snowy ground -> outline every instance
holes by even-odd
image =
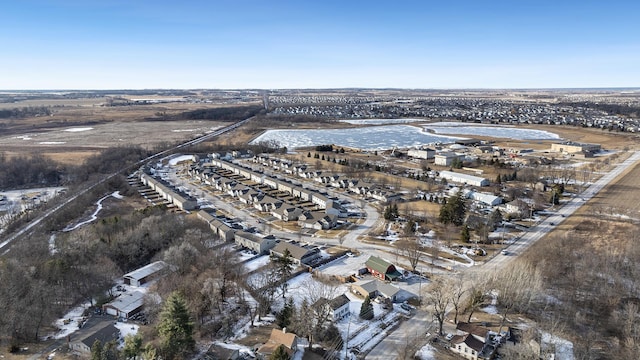
[[[421,360],[435,360],[435,353],[434,348],[429,344],[427,344],[419,350],[416,354],[416,357]]]
[[[573,343],[569,341],[547,333],[542,333],[542,346],[545,347],[555,346],[555,360],[574,360],[573,347]]]
[[[342,276],[350,274],[358,274],[358,270],[365,267],[365,263],[368,258],[368,256],[361,255],[363,256],[352,256],[354,257],[344,256],[335,260],[316,269],[326,275],[335,275]]]
[[[497,292],[496,294],[493,290],[490,294],[492,299],[490,305],[480,309],[482,311],[488,314],[490,314],[494,315],[498,314],[497,305]]]
[[[179,163],[185,161],[194,161],[195,163],[195,156],[193,155],[181,155],[171,158],[169,161],[169,165],[174,166],[175,166]]]
[[[268,264],[270,260],[270,258],[268,255],[264,255],[260,257],[250,261],[244,264],[243,265],[246,271],[249,272],[256,270]]]

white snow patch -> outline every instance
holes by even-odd
[[[195,156],[193,155],[182,155],[173,158],[169,160],[169,165],[174,166],[181,162],[186,161],[191,161],[195,162],[196,160]]]
[[[56,339],[61,339],[71,334],[79,329],[79,323],[82,321],[83,317],[82,315],[86,309],[90,307],[90,303],[85,303],[73,309],[66,314],[64,316],[62,319],[58,319],[54,324],[58,329],[59,327],[59,332],[52,336]]]
[[[77,127],[75,128],[71,128],[63,130],[63,131],[70,132],[82,132],[92,130],[95,128],[91,127]]]
[[[122,339],[129,335],[135,335],[137,334],[139,329],[139,325],[129,323],[121,322],[117,322],[113,325],[120,330],[120,334]],[[125,344],[122,342],[121,346]]]
[[[492,299],[491,301],[491,305],[488,306],[481,309],[481,311],[485,312],[485,313],[494,315],[498,314],[498,311],[496,306],[497,304],[497,293],[493,290],[490,295],[491,295]]]
[[[426,344],[426,345],[416,352],[415,356],[419,359],[422,360],[436,360],[435,356],[434,349],[430,344]]]
[[[56,234],[54,233],[50,236],[48,244],[49,246],[49,251],[51,255],[55,255],[56,254],[58,250],[56,247],[55,242]]]
[[[53,145],[66,144],[66,142],[62,141],[43,141],[45,142],[40,142],[37,144],[46,145]]]
[[[244,264],[245,269],[249,272],[256,270],[268,264],[270,260],[270,258],[267,254],[263,256],[259,257]]]
[[[573,343],[567,340],[551,334],[545,332],[542,335],[542,343],[544,347],[555,346],[555,360],[574,360],[573,347]]]

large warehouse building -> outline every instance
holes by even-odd
[[[461,173],[457,173],[449,171],[440,171],[439,174],[440,177],[449,181],[464,184],[475,186],[487,186],[491,183],[488,179],[480,177],[465,174]]]

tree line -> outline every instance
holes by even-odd
[[[0,119],[20,119],[29,117],[42,116],[48,116],[52,113],[50,108],[45,106],[40,106],[34,107],[30,106],[28,107],[24,107],[8,109],[0,109]]]

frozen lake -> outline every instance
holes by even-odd
[[[372,151],[390,149],[394,147],[407,148],[438,143],[451,143],[466,136],[481,136],[521,140],[560,140],[561,136],[548,131],[522,128],[514,126],[496,125],[485,125],[455,122],[440,122],[422,125],[423,131],[420,127],[400,124],[396,125],[370,126],[358,128],[340,129],[269,130],[258,137],[252,143],[275,140],[281,146],[285,146],[290,149],[302,147],[330,144]],[[343,120],[352,124],[371,125],[389,123],[404,123],[422,121],[418,119],[366,119],[362,120]]]
[[[561,139],[559,135],[551,132],[540,130],[520,128],[515,126],[499,125],[485,125],[454,122],[439,122],[426,125],[423,125],[424,128],[439,134],[482,136],[504,138],[519,140],[557,140]]]
[[[275,141],[281,146],[285,146],[289,149],[327,144],[357,148],[370,151],[390,149],[394,147],[405,148],[437,143],[451,143],[460,138],[435,134],[424,131],[418,127],[406,125],[381,126],[343,129],[316,129],[294,130],[268,130],[251,142],[256,143],[263,141]]]

